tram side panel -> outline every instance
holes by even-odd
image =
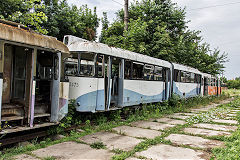
[[[133,80],[126,80],[125,78],[124,83],[124,87],[123,98],[124,96],[123,102],[124,106],[128,106],[141,104],[148,103],[159,102],[163,101],[165,88],[164,89],[165,82],[157,81],[151,81]]]
[[[180,97],[187,98],[196,96],[201,95],[201,89],[202,91],[201,84],[201,80],[200,82],[201,77],[199,74],[195,74],[193,73],[180,70],[174,69],[173,89],[173,93],[174,93],[180,96]]]
[[[173,91],[174,93],[179,95],[181,97],[190,98],[188,97],[193,97],[199,95],[198,91],[200,88],[198,84],[194,83],[189,83],[177,82],[173,82]]]
[[[76,110],[80,112],[95,112],[96,108],[104,108],[104,80],[103,78],[85,77],[75,77],[69,76],[70,90],[69,91],[69,99],[73,99],[75,100]]]

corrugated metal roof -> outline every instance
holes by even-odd
[[[37,46],[43,48],[50,49],[55,51],[59,51],[65,53],[69,53],[69,51],[66,45],[64,45],[60,40],[59,42],[56,38],[39,34],[24,26],[20,24],[3,20],[0,20],[0,39],[6,40],[19,43],[35,46]]]
[[[167,61],[162,60],[148,56],[141,54],[118,48],[113,47],[109,47],[108,45],[100,43],[87,41],[82,39],[79,39],[73,36],[65,36],[65,40],[68,41],[68,47],[70,52],[87,52],[98,53],[117,57],[127,59],[134,61],[140,62],[157,65],[160,66],[164,66],[169,68],[171,67],[171,63]]]

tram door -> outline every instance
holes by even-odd
[[[208,78],[206,77],[204,77],[204,95],[208,95]]]
[[[111,89],[111,106],[117,106],[118,104],[119,87],[119,75],[120,59],[118,58],[112,58],[112,71],[111,82],[112,80]]]
[[[105,87],[104,86],[105,94],[105,109],[108,110],[112,108],[112,107],[116,107],[119,106],[119,86],[123,86],[119,84],[120,70],[120,69],[123,65],[120,64],[122,63],[121,59],[114,57],[112,57],[108,56],[110,57],[105,57],[106,59],[107,67],[105,67],[106,72],[105,73],[104,81]],[[121,75],[123,75],[122,73]]]
[[[13,82],[12,95],[12,99],[19,102],[19,103],[23,103],[25,95],[25,89],[26,71],[26,54],[21,54],[25,52],[23,51],[24,52],[18,51],[16,52],[15,52],[13,56]],[[19,48],[17,47],[14,49],[19,50],[23,49],[22,50],[25,48]]]

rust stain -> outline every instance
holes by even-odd
[[[66,45],[65,46],[62,42],[57,40],[56,38],[39,34],[30,30],[27,30],[13,26],[1,23],[0,24],[0,39],[8,40],[10,41],[22,43],[31,45],[45,48],[50,49],[64,53],[69,53],[69,51]]]

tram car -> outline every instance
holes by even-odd
[[[76,110],[80,112],[93,112],[104,111],[121,108],[127,106],[140,105],[146,103],[160,102],[168,99],[173,92],[183,98],[187,98],[195,96],[200,96],[204,95],[204,85],[208,87],[207,83],[204,83],[203,73],[196,69],[186,66],[158,59],[144,55],[113,47],[103,44],[89,41],[69,35],[64,37],[64,43],[68,46],[71,56],[65,60],[65,73],[70,83],[69,94],[69,99],[74,99],[75,101]],[[207,81],[210,80],[206,78]]]
[[[0,118],[2,126],[6,122],[12,126],[21,126],[21,130],[26,129],[23,127],[28,127],[32,128],[37,127],[52,125],[50,122],[58,122],[67,114],[68,108],[68,101],[69,83],[64,80],[64,70],[62,70],[62,59],[67,56],[68,56],[69,52],[68,48],[61,42],[52,37],[41,35],[20,24],[3,20],[0,20],[0,91]],[[19,131],[17,127],[15,131]],[[3,133],[7,133],[6,129]]]
[[[124,50],[118,48],[110,47],[104,44],[94,42],[90,42],[73,36],[65,36],[64,42],[68,47],[72,57],[67,59],[65,63],[65,72],[70,82],[69,99],[76,99],[76,110],[82,112],[92,112],[103,111],[146,103],[159,102],[168,99],[170,94],[171,63],[166,61]]]
[[[178,95],[183,98],[187,98],[191,97],[198,96],[202,95],[202,91],[201,82],[202,73],[198,70],[194,68],[186,66],[180,64],[172,63],[173,79],[172,87],[173,93]]]

